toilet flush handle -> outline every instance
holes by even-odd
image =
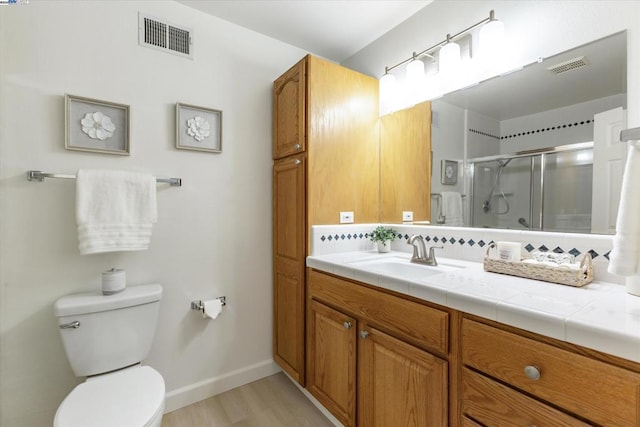
[[[74,321],[69,323],[60,325],[59,328],[62,329],[76,329],[80,327],[80,322],[78,321]]]

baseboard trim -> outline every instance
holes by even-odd
[[[211,378],[176,389],[166,393],[164,413],[168,413],[232,389],[263,378],[281,371],[281,368],[271,359],[250,366],[227,373],[223,375]]]

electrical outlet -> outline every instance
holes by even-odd
[[[413,221],[413,211],[403,211],[402,215],[402,219],[404,223],[405,222]]]
[[[354,215],[353,211],[347,211],[345,212],[340,212],[340,223],[342,224],[349,223],[353,223],[354,221]]]

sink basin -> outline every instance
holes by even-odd
[[[429,276],[457,270],[464,268],[463,266],[440,262],[438,266],[430,266],[422,264],[412,263],[406,258],[388,257],[387,258],[371,259],[351,262],[351,265],[359,267],[373,272],[410,280],[419,280]]]

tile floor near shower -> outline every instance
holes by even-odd
[[[162,427],[220,427],[239,426],[272,427],[329,427],[334,426],[304,395],[283,373],[278,373],[169,413],[164,415]]]

